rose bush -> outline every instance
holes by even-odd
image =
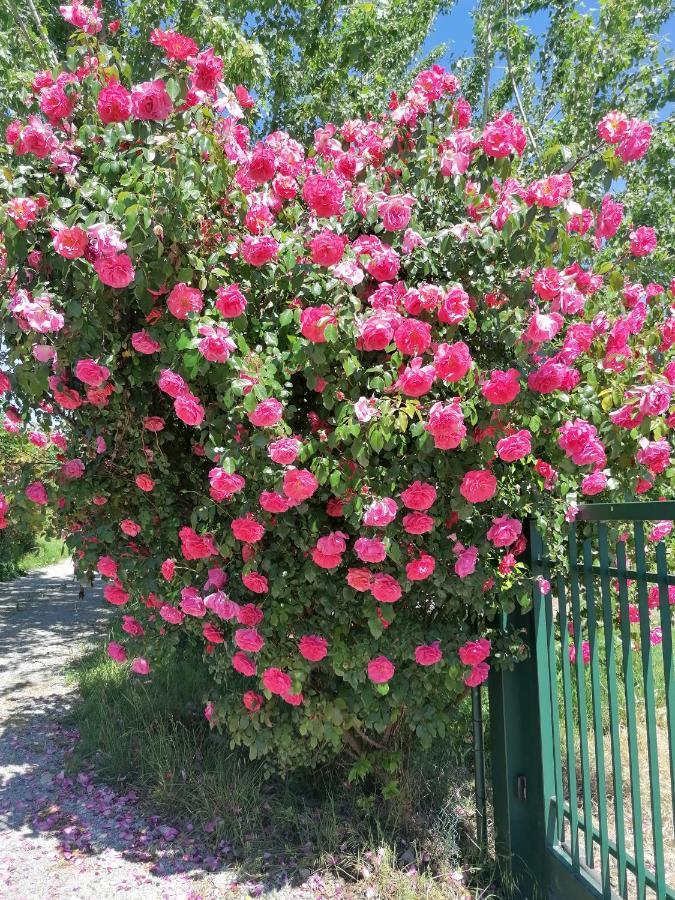
[[[419,74],[408,93],[379,116],[319,127],[309,149],[279,130],[253,143],[246,118],[255,114],[245,88],[227,89],[218,57],[172,31],[153,31],[159,64],[153,80],[134,86],[98,8],[77,3],[60,9],[76,29],[63,68],[34,76],[35,115],[9,123],[3,155],[2,334],[7,373],[0,375],[6,430],[39,428],[59,449],[50,476],[9,489],[0,506],[2,524],[49,502],[68,530],[81,575],[101,573],[106,601],[119,607],[125,640],[110,643],[109,654],[139,675],[152,674],[152,659],[187,641],[214,678],[205,716],[253,757],[272,757],[283,767],[317,763],[342,753],[396,764],[387,754],[412,734],[425,745],[444,732],[457,697],[486,678],[491,665],[511,665],[523,653],[517,636],[499,633],[498,614],[530,604],[525,517],[537,517],[553,549],[581,497],[621,498],[626,490],[657,497],[671,482],[671,400],[675,388],[673,291],[642,274],[662,270],[666,256],[655,232],[610,198],[589,194],[584,179],[560,170],[525,183],[517,177],[527,146],[525,130],[510,111],[479,129],[455,77],[437,67]],[[597,123],[607,183],[648,150],[652,127],[616,112]]]

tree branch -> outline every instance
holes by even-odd
[[[541,169],[543,165],[539,149],[523,105],[519,90],[516,82],[511,59],[511,51],[509,35],[510,21],[510,13],[508,0],[506,0],[505,13],[506,11],[505,34],[505,46],[507,67],[512,87],[521,117],[523,121],[533,148],[539,163]]]

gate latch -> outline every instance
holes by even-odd
[[[516,781],[516,795],[518,800],[524,802],[527,800],[527,780],[525,775],[518,775]]]

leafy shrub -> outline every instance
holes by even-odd
[[[122,612],[125,642],[112,642],[108,652],[140,675],[187,634],[212,677],[205,715],[255,758],[274,757],[281,766],[314,765],[343,752],[355,759],[354,776],[398,768],[400,741],[413,734],[424,747],[446,733],[458,696],[487,677],[490,664],[512,665],[522,653],[517,635],[500,635],[497,615],[530,603],[524,519],[536,516],[554,548],[579,496],[620,497],[626,489],[658,495],[671,480],[669,416],[675,371],[669,355],[675,336],[671,290],[653,282],[666,258],[655,233],[610,198],[591,195],[578,161],[524,184],[518,178],[527,143],[524,129],[510,112],[476,129],[456,78],[438,67],[420,74],[407,95],[378,117],[319,127],[309,150],[279,131],[252,145],[246,123],[253,102],[244,88],[226,89],[219,58],[176,33],[157,31],[150,38],[165,55],[155,80],[127,88],[125,62],[94,9],[63,7],[78,27],[61,72],[37,74],[33,90],[42,115],[9,124],[5,160],[3,339],[9,349],[6,428],[41,427],[62,451],[51,479],[25,479],[4,518],[51,503],[69,529],[83,575],[97,569],[106,579],[105,598]],[[597,123],[601,142],[594,165],[606,168],[608,183],[648,150],[652,127],[616,112]]]

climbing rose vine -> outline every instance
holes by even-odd
[[[0,494],[0,527],[47,504],[57,510],[82,576],[101,574],[106,601],[119,609],[123,637],[109,643],[108,654],[140,676],[152,677],[153,660],[185,644],[213,677],[204,715],[255,757],[273,756],[282,767],[313,764],[342,753],[384,755],[410,733],[424,744],[443,734],[458,696],[522,654],[518,636],[499,633],[498,614],[529,605],[532,589],[525,561],[528,516],[538,518],[553,549],[581,499],[623,497],[625,490],[658,498],[671,481],[670,408],[675,383],[673,290],[647,279],[663,257],[656,232],[609,196],[594,196],[573,165],[528,181],[526,131],[510,111],[479,128],[454,76],[438,67],[418,74],[408,93],[371,118],[320,127],[308,149],[280,130],[254,141],[255,104],[244,87],[222,84],[223,60],[173,31],[154,30],[158,67],[154,79],[135,85],[99,9],[75,3],[60,10],[75,29],[63,67],[34,75],[31,114],[9,123],[2,155],[2,397],[5,427],[58,450],[58,466],[39,478],[30,466]],[[599,121],[597,161],[611,179],[649,150],[651,126],[614,111]]]

